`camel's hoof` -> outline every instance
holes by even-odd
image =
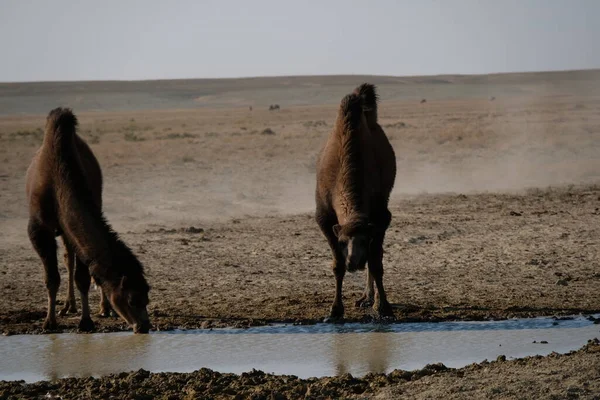
[[[100,317],[105,318],[114,317],[118,317],[117,313],[114,310],[110,305],[101,305],[98,315]]]
[[[392,306],[388,303],[383,303],[385,304],[379,304],[379,305],[375,310],[379,318],[384,319],[391,320],[395,319],[395,317]]]
[[[333,317],[329,316],[323,319],[323,323],[334,324],[343,324],[345,321],[344,317]]]
[[[368,297],[364,295],[362,297],[355,302],[355,307],[360,308],[368,308],[373,306],[374,304],[374,299]]]
[[[61,316],[65,316],[69,314],[76,314],[77,312],[77,308],[75,305],[67,303],[59,312],[58,315]]]
[[[329,317],[325,318],[323,322],[330,323],[337,323],[344,320],[344,308],[342,304],[338,305],[333,304],[331,309]]]
[[[54,331],[56,330],[58,326],[56,321],[54,320],[52,320],[46,319],[44,323],[43,324],[42,329],[45,331]]]
[[[95,325],[91,318],[82,318],[79,323],[78,328],[79,331],[84,332],[90,332],[94,330],[95,329]]]

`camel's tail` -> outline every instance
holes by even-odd
[[[355,130],[360,126],[361,120],[363,113],[363,101],[361,97],[355,93],[351,93],[353,94],[346,95],[342,100],[340,105],[339,114],[343,122],[346,129]]]
[[[377,118],[378,96],[376,90],[376,86],[372,84],[367,83],[363,83],[354,90],[354,94],[358,95],[362,100],[362,107],[368,124],[371,125],[377,123]]]
[[[47,116],[46,131],[45,135],[52,139],[52,143],[56,146],[60,146],[71,143],[70,139],[75,135],[78,123],[77,118],[70,109],[58,107],[52,110]]]

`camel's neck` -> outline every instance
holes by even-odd
[[[52,149],[54,169],[56,198],[61,229],[69,242],[74,246],[78,255],[84,263],[90,265],[91,272],[103,280],[116,279],[124,275],[143,275],[143,268],[133,253],[118,237],[106,220],[100,208],[95,201],[78,158],[77,151],[73,140],[55,143]]]
[[[110,257],[107,259],[99,259],[91,266],[91,272],[95,277],[99,277],[103,280],[109,280],[113,281],[123,276],[131,277],[133,282],[145,283],[145,279],[143,275],[143,266],[127,245],[111,230],[110,234],[112,235]]]

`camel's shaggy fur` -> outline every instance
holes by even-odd
[[[333,256],[333,270],[336,280],[336,292],[330,315],[331,318],[342,318],[344,314],[342,299],[342,283],[346,270],[351,271],[368,267],[366,291],[356,305],[364,306],[372,304],[380,316],[393,316],[393,311],[386,297],[382,281],[383,273],[383,244],[385,233],[391,221],[391,214],[388,209],[389,197],[394,184],[396,172],[396,161],[393,149],[378,121],[377,114],[378,98],[375,86],[365,83],[343,98],[339,108],[336,124],[319,156],[317,167],[316,208],[316,220],[331,248]],[[374,284],[377,288],[378,301],[375,305]]]

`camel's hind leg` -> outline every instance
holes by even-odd
[[[366,277],[365,291],[361,297],[356,301],[355,306],[358,307],[363,307],[367,308],[373,306],[374,302],[375,293],[374,282],[373,276],[369,270],[367,270]]]
[[[91,279],[88,266],[83,263],[78,257],[76,257],[75,270],[75,281],[81,297],[82,313],[80,322],[78,328],[80,331],[87,332],[93,331],[95,327],[90,315],[89,298],[89,290],[91,282]]]
[[[60,275],[58,270],[56,242],[54,232],[48,229],[41,223],[37,220],[32,218],[29,222],[28,227],[28,235],[33,246],[40,257],[44,266],[45,272],[45,282],[48,293],[48,307],[47,316],[43,326],[43,330],[54,330],[57,328],[56,315],[56,297],[60,284]]]
[[[64,258],[68,273],[68,283],[67,290],[68,294],[63,309],[59,313],[60,316],[77,313],[76,299],[74,293],[74,281],[75,259],[75,254],[74,250],[67,240],[63,237],[63,242],[65,246],[65,251]]]
[[[100,305],[99,316],[102,317],[106,318],[111,316],[112,306],[111,306],[107,296],[105,294],[102,288],[100,286]]]

